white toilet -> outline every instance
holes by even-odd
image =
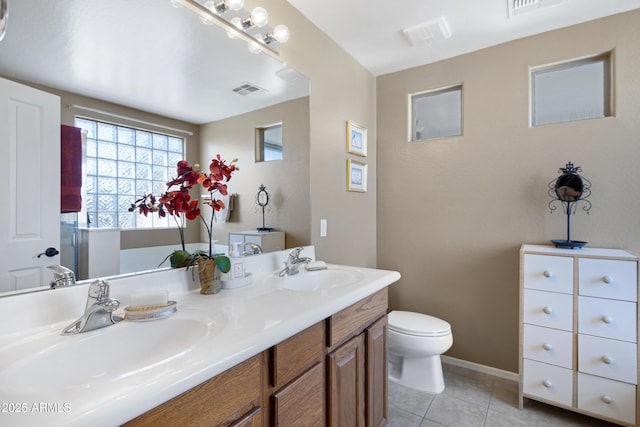
[[[441,361],[440,356],[452,346],[453,342],[451,327],[448,322],[432,316],[413,312],[401,311],[393,311],[388,314],[387,341],[388,371],[389,380],[411,388],[434,394],[441,393],[445,388]]]

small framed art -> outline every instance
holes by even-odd
[[[355,192],[367,192],[367,164],[354,161],[347,159],[347,190]]]
[[[346,137],[347,149],[348,153],[359,155],[365,157],[367,156],[367,129],[361,125],[351,120],[347,120]]]

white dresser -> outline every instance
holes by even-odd
[[[522,245],[520,257],[520,405],[529,398],[627,426],[637,426],[638,337],[638,257],[624,250],[587,248],[570,250],[540,245]]]

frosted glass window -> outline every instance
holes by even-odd
[[[156,214],[146,217],[135,212],[128,212],[128,208],[135,200],[152,191],[158,195],[166,190],[166,182],[176,174],[176,163],[184,158],[184,139],[173,136],[77,117],[75,121],[75,126],[87,131],[87,158],[84,183],[86,194],[86,205],[89,227],[102,228],[138,229],[143,228],[176,228],[175,222],[160,219]]]
[[[426,92],[422,92],[410,95],[410,108],[411,112],[410,133],[409,141],[417,141],[458,136],[462,135],[462,85],[448,87]]]
[[[611,115],[610,96],[610,57],[608,54],[592,58],[573,61],[558,65],[536,68],[531,71],[532,116],[531,121],[532,126],[536,126],[557,123],[606,117]]]

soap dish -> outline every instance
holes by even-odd
[[[145,321],[161,319],[168,317],[177,311],[177,301],[168,301],[168,304],[155,305],[128,306],[124,308],[125,314],[125,320],[138,321]]]

